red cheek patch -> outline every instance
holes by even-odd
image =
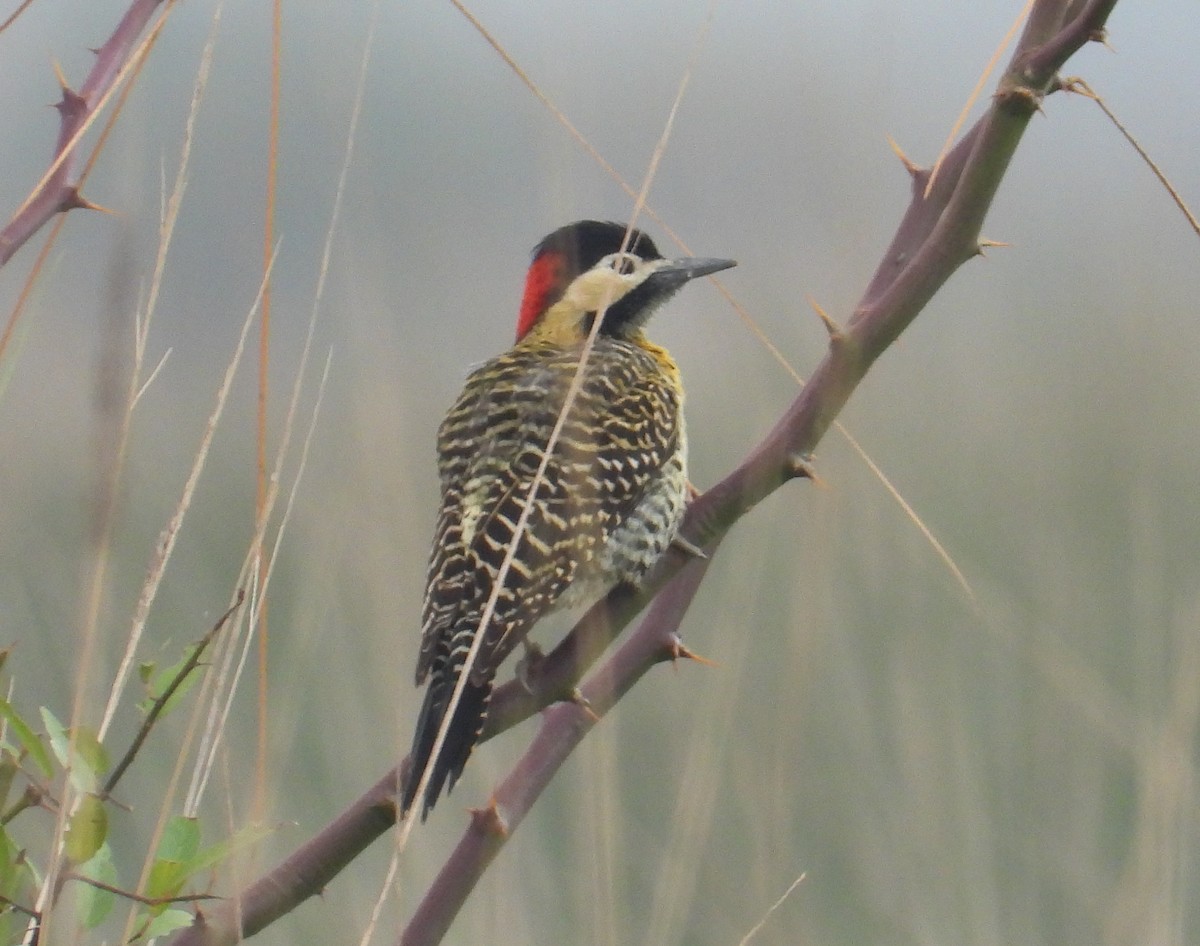
[[[551,251],[543,253],[533,261],[528,271],[517,325],[516,340],[520,341],[533,327],[542,314],[560,297],[564,289],[564,259],[563,254]]]

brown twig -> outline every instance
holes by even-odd
[[[218,620],[214,625],[197,643],[193,651],[175,676],[152,705],[146,717],[123,757],[114,768],[102,789],[101,796],[106,798],[110,795],[133,760],[168,702],[191,673],[196,669],[209,645],[244,601],[245,591],[239,588],[234,603]]]
[[[74,880],[85,884],[99,890],[111,893],[122,898],[151,907],[156,907],[176,903],[188,903],[216,899],[214,894],[188,894],[158,897],[148,897],[72,871],[63,875],[63,881]]]
[[[46,801],[48,794],[43,788],[31,780],[26,786],[21,796],[15,800],[9,808],[0,813],[0,826],[6,826],[20,813],[31,808],[42,806]]]
[[[15,911],[27,916],[36,921],[40,921],[40,915],[37,911],[25,906],[10,898],[0,893],[0,903]]]

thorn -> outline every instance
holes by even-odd
[[[896,141],[889,134],[886,137],[890,148],[901,162],[907,172],[914,178],[918,177],[925,173],[924,169],[910,160]]]
[[[69,95],[74,95],[70,88],[68,81],[58,61],[52,59],[52,67],[61,90],[65,97]]]
[[[77,188],[72,187],[65,192],[58,208],[62,211],[68,211],[74,209],[92,210],[111,215],[116,216],[116,211],[93,202],[83,197]]]
[[[74,117],[83,114],[86,110],[86,102],[79,94],[68,88],[64,87],[62,91],[62,98],[51,106],[56,109],[63,117]]]
[[[983,257],[987,257],[986,250],[990,248],[1004,248],[1012,246],[1008,242],[996,241],[985,239],[981,239],[976,248],[976,255]]]
[[[573,687],[569,697],[569,701],[581,709],[581,710],[590,720],[594,724],[600,722],[600,718],[591,707],[590,701],[586,698],[578,687]]]
[[[484,808],[467,808],[470,815],[472,827],[493,837],[506,838],[509,832],[507,823],[500,813],[496,799],[493,795]]]
[[[721,666],[716,662],[700,656],[688,648],[676,634],[672,634],[667,646],[669,657],[673,663],[681,659],[691,660],[708,667],[717,668]]]
[[[680,534],[677,533],[672,540],[672,544],[687,556],[702,560],[708,560],[709,557],[705,551]]]
[[[1031,89],[1020,87],[1002,88],[994,94],[993,98],[1001,104],[1014,108],[1020,107],[1028,109],[1030,113],[1044,114],[1041,94]]]
[[[791,455],[788,460],[788,471],[793,477],[810,479],[817,488],[826,488],[826,483],[817,473],[813,464],[811,454]]]
[[[844,334],[841,328],[837,324],[811,296],[807,299],[822,322],[830,338],[832,344],[840,344],[844,339]]]
[[[699,498],[703,493],[700,489],[693,484],[689,479],[686,484],[689,503]]]
[[[70,87],[66,77],[58,63],[54,61],[53,66],[57,81],[60,87],[61,99],[52,106],[64,116],[76,116],[86,112],[87,105],[85,99]]]
[[[1106,28],[1102,27],[1092,31],[1089,35],[1088,41],[1098,43],[1111,52],[1116,53],[1116,50],[1109,41],[1109,33]]]

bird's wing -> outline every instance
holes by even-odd
[[[464,622],[479,621],[522,512],[570,376],[559,363],[525,357],[517,351],[498,357],[473,373],[441,426],[438,439],[442,500],[428,572],[423,615],[423,637],[417,671],[418,683],[426,676],[437,652]],[[555,513],[566,504],[560,456],[555,452],[528,519],[520,551],[509,570],[490,625],[489,638],[498,639],[514,624],[527,626],[548,609],[573,575],[572,557],[563,553],[562,544],[570,534],[567,516]]]
[[[428,574],[423,619],[424,631],[417,673],[418,683],[425,679],[439,645],[465,621],[478,621],[513,538],[577,362],[577,354],[567,352],[523,361],[519,352],[509,352],[473,373],[438,434],[443,497]],[[638,422],[648,411],[674,425],[678,406],[664,404],[672,396],[650,371],[639,371],[626,360],[608,366],[602,357],[591,361],[583,389],[552,453],[489,624],[488,646],[503,645],[501,658],[525,630],[550,610],[581,569],[594,559],[613,529],[635,509],[672,448],[679,431],[652,429]]]

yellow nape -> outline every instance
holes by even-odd
[[[682,392],[679,369],[676,363],[666,348],[650,342],[640,331],[633,341],[656,358],[664,374],[670,379],[673,386]]]

